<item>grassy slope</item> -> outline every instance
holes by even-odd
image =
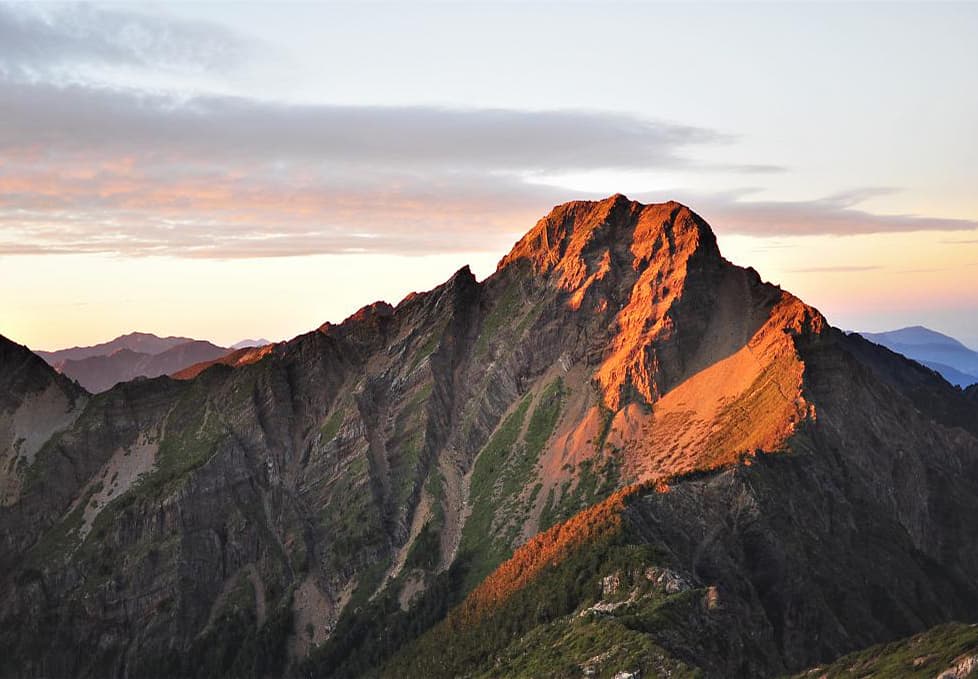
[[[978,625],[968,625],[952,623],[938,626],[910,638],[878,645],[845,656],[828,665],[817,667],[797,675],[797,678],[853,679],[867,677],[875,679],[931,679],[952,667],[963,658],[978,657]],[[978,677],[978,662],[970,674],[952,675],[959,679],[966,677]]]
[[[656,644],[651,633],[668,627],[702,603],[704,592],[695,588],[669,593],[652,583],[645,573],[661,566],[665,559],[653,546],[637,544],[621,514],[635,488],[629,488],[534,538],[484,580],[446,619],[394,657],[381,673],[389,676],[457,677],[464,676],[560,677],[577,675],[586,670],[598,677],[611,677],[621,671],[642,671],[645,675],[698,676],[698,672]],[[602,581],[613,574],[622,583],[613,594],[602,590]],[[611,612],[586,612],[597,602],[618,604]]]

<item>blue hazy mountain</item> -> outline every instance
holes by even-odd
[[[859,333],[865,338],[921,363],[937,371],[946,379],[953,384],[965,386],[978,382],[978,353],[952,337],[921,326],[913,326],[896,330],[876,333],[863,332]]]

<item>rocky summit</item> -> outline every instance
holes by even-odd
[[[683,676],[760,677],[798,673],[870,646],[978,615],[978,401],[916,362],[830,326],[816,309],[722,257],[709,225],[678,202],[644,206],[618,195],[599,202],[571,202],[557,207],[522,238],[482,283],[465,267],[436,289],[366,306],[351,317],[283,343],[243,349],[170,377],[136,380],[90,396],[22,347],[0,340],[0,675],[23,677]],[[966,624],[930,633],[940,662],[965,667],[948,647],[974,634]]]

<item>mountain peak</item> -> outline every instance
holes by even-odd
[[[908,624],[970,615],[978,596],[978,552],[961,541],[978,535],[968,517],[978,513],[978,405],[930,373],[862,339],[829,330],[816,309],[721,257],[707,224],[681,204],[641,205],[619,194],[602,201],[566,203],[541,220],[493,275],[478,283],[466,267],[438,286],[397,304],[371,303],[344,321],[278,344],[236,351],[176,373],[186,380],[219,363],[191,385],[164,378],[125,385],[91,398],[24,348],[0,342],[0,676],[125,675],[133,677],[215,675],[417,676],[559,674],[663,673],[664,652],[674,648],[708,676],[779,676],[865,641],[890,639]],[[417,636],[440,617],[442,636]],[[443,612],[451,600],[464,602],[446,619]]]
[[[500,270],[522,260],[529,260],[535,269],[544,273],[560,271],[562,287],[570,288],[598,269],[604,267],[640,269],[656,256],[678,257],[684,259],[697,252],[720,258],[715,237],[707,223],[686,206],[674,201],[657,204],[642,204],[619,193],[600,201],[574,201],[558,205],[519,241],[499,265]]]
[[[802,371],[790,335],[820,333],[825,324],[819,313],[778,288],[762,282],[755,271],[736,267],[722,258],[711,227],[689,208],[675,201],[645,205],[618,193],[600,201],[575,201],[556,206],[501,261],[496,275],[513,276],[517,268],[532,270],[545,286],[556,293],[561,305],[579,319],[597,319],[591,332],[597,343],[590,355],[595,367],[593,377],[605,407],[617,412],[632,403],[655,405],[659,412],[689,413],[691,403],[713,403],[718,394],[731,401],[742,397],[763,373],[751,348],[764,347],[780,362],[765,379],[778,387],[765,408],[777,413],[766,426],[753,428],[750,439],[712,448],[774,447],[807,413],[799,392]],[[682,384],[683,388],[668,400],[661,399]],[[709,412],[699,419],[710,422],[717,413]],[[690,423],[682,436],[691,436],[694,429]]]

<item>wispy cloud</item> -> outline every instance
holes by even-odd
[[[621,114],[579,111],[457,110],[427,107],[300,106],[229,97],[172,98],[110,89],[0,80],[0,253],[110,252],[205,257],[281,256],[322,252],[419,252],[498,249],[525,228],[544,209],[567,198],[566,192],[527,182],[530,177],[551,171],[689,167],[688,149],[728,140],[713,130],[645,120]]]
[[[839,266],[830,266],[803,268],[789,270],[790,273],[855,273],[881,269],[883,267],[877,266],[841,265]]]
[[[246,40],[222,27],[202,21],[190,21],[122,9],[107,9],[85,4],[60,4],[0,3],[0,72],[20,76],[33,76],[77,70],[89,66],[131,66],[190,69],[226,68],[240,62],[249,52]]]
[[[701,194],[684,194],[681,199],[687,201],[712,223],[725,232],[758,236],[845,235],[921,231],[968,231],[978,229],[978,221],[911,214],[878,214],[860,209],[857,205],[870,198],[895,192],[893,188],[865,188],[818,199],[795,201],[775,201],[753,200],[743,193]]]
[[[702,128],[648,121],[619,113],[574,111],[464,110],[423,107],[391,107],[292,105],[229,97],[201,97],[185,99],[79,86],[61,87],[31,83],[3,82],[0,94],[4,102],[4,123],[0,130],[0,151],[22,155],[38,151],[64,157],[73,154],[121,155],[153,153],[152,163],[193,161],[198,164],[257,162],[265,164],[304,164],[322,176],[345,175],[345,181],[357,181],[344,170],[350,167],[371,172],[435,167],[443,171],[511,172],[516,173],[578,170],[679,167],[691,165],[683,152],[691,146],[721,143],[727,136]]]
[[[58,85],[38,80],[0,78],[0,254],[108,253],[206,258],[233,258],[369,252],[412,254],[459,251],[502,251],[552,205],[573,198],[598,198],[539,183],[539,177],[565,172],[715,170],[691,160],[701,151],[732,140],[720,131],[599,111],[539,111],[286,104],[236,97],[177,97],[78,84]],[[810,201],[781,202],[750,200],[751,193],[702,194],[662,193],[633,196],[648,201],[680,199],[705,216],[720,232],[771,236],[977,229],[978,222],[913,215],[876,215],[858,208],[862,202],[892,189],[870,188]],[[743,172],[775,169],[745,164]]]

